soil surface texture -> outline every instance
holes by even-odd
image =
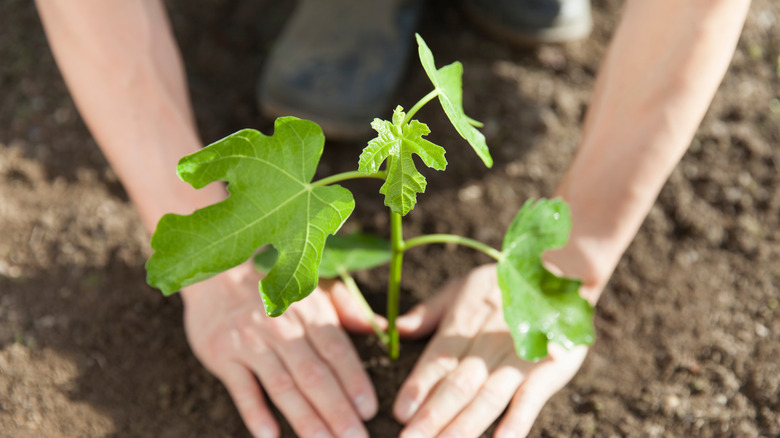
[[[166,298],[145,284],[144,262],[149,255],[148,237],[131,203],[81,120],[53,60],[32,1],[4,0],[0,5],[0,437],[249,437],[225,389],[192,356],[182,328],[182,303],[177,296]],[[687,154],[677,167],[604,292],[596,311],[597,340],[577,377],[545,406],[532,431],[532,437],[780,437],[780,40],[780,3],[774,0],[755,0],[731,67]],[[482,122],[497,165],[485,170],[436,108],[422,110],[418,117],[432,127],[431,140],[448,148],[448,171],[427,173],[429,188],[405,223],[405,236],[434,232],[465,234],[499,247],[504,230],[526,198],[549,196],[572,158],[597,68],[620,16],[621,0],[594,0],[595,30],[588,40],[563,46],[516,49],[479,32],[450,1],[429,2],[420,29],[441,65],[460,59],[463,63],[466,112]],[[184,56],[202,138],[207,144],[241,128],[253,127],[270,134],[272,121],[259,116],[254,95],[255,82],[269,51],[291,11],[292,2],[210,0],[196,6],[185,0],[171,0],[166,3]],[[432,245],[409,253],[404,271],[405,308],[436,291],[444,282],[490,260],[470,250]],[[389,409],[396,391],[424,344],[404,343],[402,360],[391,364],[370,336],[353,338],[382,398],[381,413],[368,424],[373,437],[394,437],[400,429]],[[373,184],[346,184],[355,192],[358,208],[346,226],[387,234],[388,218]],[[327,143],[320,174],[354,170],[362,144]],[[412,59],[398,103],[407,108],[430,89],[420,65]],[[358,275],[358,282],[381,312],[386,272],[378,270]],[[295,436],[287,425],[284,436]]]

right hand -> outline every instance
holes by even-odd
[[[369,436],[362,422],[373,417],[378,407],[375,391],[350,340],[342,329],[342,324],[353,329],[370,330],[367,321],[362,320],[359,312],[351,313],[352,318],[337,310],[332,300],[347,301],[353,298],[341,283],[331,284],[327,293],[320,286],[306,299],[292,305],[283,315],[273,318],[266,316],[257,285],[260,277],[248,262],[224,273],[188,287],[182,291],[185,302],[185,327],[190,345],[204,366],[225,384],[247,427],[255,437],[279,437],[279,428],[263,396],[259,381],[271,400],[287,419],[298,436],[323,438],[332,436],[356,438]]]
[[[394,407],[395,418],[406,425],[400,437],[479,437],[501,413],[505,413],[495,432],[495,437],[525,437],[544,404],[574,376],[585,358],[588,349],[581,345],[567,351],[556,345],[550,345],[549,356],[535,364],[517,357],[511,335],[504,319],[495,265],[487,265],[473,270],[463,279],[449,283],[441,292],[397,319],[396,323],[401,336],[420,337],[437,330],[409,376],[400,389]]]

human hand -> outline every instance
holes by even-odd
[[[368,437],[362,421],[374,417],[378,406],[376,394],[356,352],[341,326],[364,331],[370,330],[367,321],[360,319],[361,312],[338,313],[331,299],[349,303],[353,298],[340,282],[327,285],[327,292],[320,287],[306,299],[292,305],[283,315],[273,318],[266,316],[257,285],[260,277],[248,262],[229,271],[186,288],[182,292],[185,304],[185,327],[190,345],[204,366],[225,384],[245,424],[255,437],[279,437],[279,428],[263,396],[259,382],[299,436],[304,437]]]
[[[582,345],[569,351],[551,343],[548,357],[536,363],[521,360],[515,353],[513,340],[503,318],[501,295],[497,282],[495,264],[474,269],[465,279],[448,284],[442,292],[397,319],[396,324],[401,335],[414,337],[423,336],[439,328],[398,393],[394,406],[394,414],[397,420],[406,425],[400,438],[443,437],[477,437],[510,405],[495,432],[497,438],[517,438],[526,436],[545,403],[572,378],[584,360],[588,349]]]

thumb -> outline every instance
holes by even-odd
[[[456,295],[463,285],[463,279],[449,283],[438,293],[412,308],[410,311],[398,317],[396,321],[396,327],[400,335],[407,338],[417,339],[431,334],[438,326],[441,320],[444,316],[449,306],[454,300]]]
[[[385,318],[372,312],[370,308],[366,308],[364,304],[340,281],[333,281],[331,282],[321,282],[320,287],[327,292],[331,300],[336,311],[342,326],[348,331],[356,333],[371,333],[373,329],[371,325],[369,314],[373,314],[373,318],[379,329],[384,330],[387,326],[387,322]]]

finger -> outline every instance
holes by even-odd
[[[490,307],[483,305],[472,306],[472,313],[467,316],[463,314],[445,318],[445,322],[432,339],[398,393],[394,407],[394,414],[397,420],[402,423],[407,423],[417,411],[434,387],[444,378],[456,369],[460,359],[466,354],[475,336],[489,315]]]
[[[484,362],[480,358],[468,357],[459,363],[456,369],[441,380],[430,396],[419,409],[400,435],[400,438],[426,436],[435,436],[472,400],[488,377],[489,370]]]
[[[448,285],[446,296],[450,299],[442,306],[452,308],[445,312],[438,331],[429,344],[399,391],[392,410],[398,422],[405,423],[412,417],[434,387],[443,378],[455,369],[459,359],[464,355],[475,336],[480,330],[490,314],[496,311],[495,286],[495,268],[490,265],[475,270],[460,283],[453,283],[450,290]]]
[[[525,437],[529,432],[537,416],[548,400],[572,378],[582,363],[588,351],[587,347],[579,346],[567,351],[554,344],[550,344],[549,356],[528,370],[526,378],[517,390],[512,399],[510,406],[496,431],[496,436]]]
[[[409,423],[403,435],[418,433],[422,436],[435,436],[455,418],[477,396],[488,379],[491,370],[497,367],[512,350],[512,339],[507,331],[501,312],[493,312],[479,334],[475,338],[468,353],[455,370],[441,380]],[[508,402],[516,386],[511,390],[504,403]],[[495,415],[497,416],[506,405],[505,403]]]
[[[400,389],[394,405],[394,415],[399,422],[406,423],[414,414],[436,384],[443,378],[455,369],[460,358],[464,356],[476,334],[480,331],[488,316],[496,312],[495,273],[495,266],[487,265],[472,272],[459,287],[454,286],[449,305],[451,310],[446,311],[439,329],[421,356],[412,372]]]
[[[525,437],[530,431],[536,418],[543,407],[554,392],[544,388],[538,388],[540,391],[533,390],[535,385],[521,386],[517,390],[509,408],[499,426],[495,432],[495,437],[502,437],[506,436],[517,437]]]
[[[495,265],[485,265],[474,270],[465,278],[447,283],[440,293],[414,308],[397,319],[396,326],[401,335],[414,338],[425,336],[431,332],[440,324],[445,324],[453,319],[465,321],[471,321],[476,320],[470,316],[474,305],[482,307],[486,304],[493,307],[500,306],[500,295],[493,293],[496,286],[496,276]],[[448,309],[453,309],[451,313],[447,313]]]
[[[274,323],[268,325],[274,332],[269,342],[293,378],[297,386],[336,436],[344,436],[349,433],[356,437],[367,437],[367,432],[355,409],[329,366],[314,349],[306,335],[304,324],[300,319],[297,310],[293,311],[274,319]],[[299,309],[316,304],[316,299],[301,303],[290,309]],[[334,311],[326,306],[318,311]]]
[[[338,325],[339,321],[335,314],[324,309],[316,309],[312,306],[298,309],[308,337],[311,343],[322,358],[326,361],[337,377],[341,386],[346,392],[353,405],[363,420],[368,420],[376,414],[378,407],[377,397],[372,384],[352,343],[346,334]],[[327,298],[322,295],[312,298],[316,300]]]
[[[412,371],[400,388],[393,407],[394,416],[399,422],[405,424],[412,418],[427,397],[430,392],[439,382],[456,368],[460,358],[467,349],[469,344],[469,338],[441,336],[437,334],[423,353]]]
[[[413,339],[421,338],[428,335],[434,331],[439,324],[445,313],[458,291],[462,288],[463,280],[448,283],[441,292],[414,307],[408,312],[400,316],[396,320],[396,327],[400,336]]]
[[[523,380],[523,374],[516,366],[502,365],[492,372],[490,376],[469,405],[465,407],[449,425],[440,434],[445,437],[449,434],[456,436],[479,436],[499,417],[511,400],[513,395]]]
[[[341,281],[334,281],[327,284],[323,283],[323,289],[329,294],[332,305],[335,309],[342,326],[350,332],[367,334],[373,331],[369,317],[367,313],[370,312],[379,329],[384,330],[387,326],[387,322],[385,318],[372,312],[370,309],[365,309],[362,303],[346,287]]]
[[[257,438],[267,438],[278,437],[280,433],[278,426],[266,402],[255,376],[245,367],[236,363],[229,363],[219,375],[220,379],[226,387],[237,408],[242,419],[252,435]]]
[[[257,329],[251,326],[241,331],[245,342],[245,359],[248,365],[255,373],[269,397],[288,421],[299,437],[327,437],[332,436],[327,425],[301,391],[285,365],[276,354],[264,340]]]

